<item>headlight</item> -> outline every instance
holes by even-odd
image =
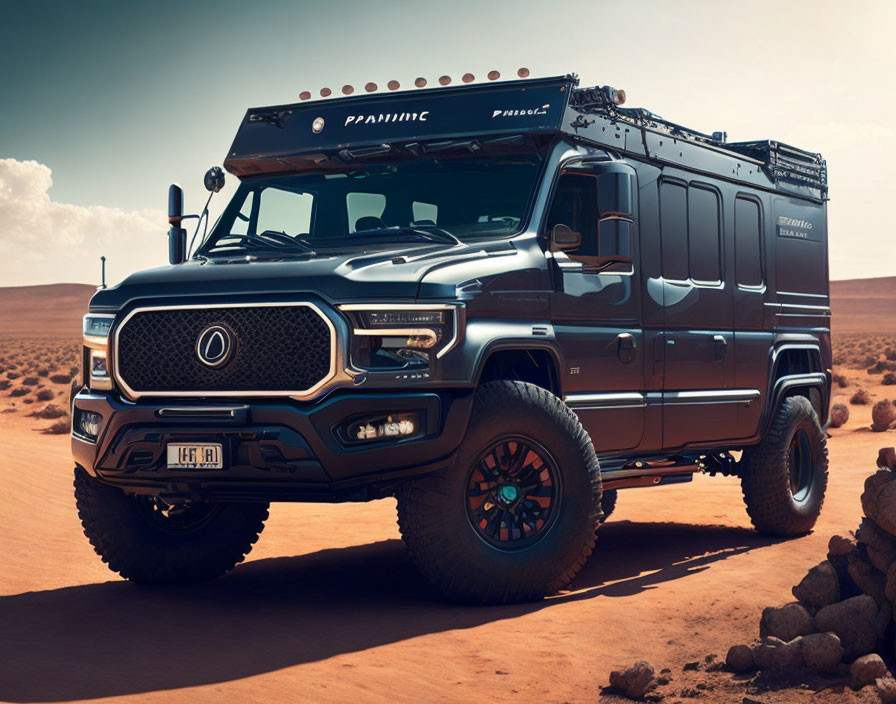
[[[83,375],[85,384],[91,389],[107,390],[112,388],[108,367],[108,339],[114,319],[114,315],[96,314],[87,314],[83,319],[84,371]]]
[[[416,369],[427,368],[448,351],[456,343],[457,317],[457,307],[446,305],[410,305],[399,307],[371,304],[347,304],[339,307],[350,316],[353,325],[352,360],[357,367],[373,370]]]

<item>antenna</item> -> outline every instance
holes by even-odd
[[[105,267],[106,257],[101,255],[101,288],[106,288],[105,271]]]

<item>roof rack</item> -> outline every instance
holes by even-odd
[[[596,114],[615,122],[619,122],[676,138],[721,149],[750,158],[758,162],[768,177],[777,185],[781,183],[817,189],[823,199],[828,194],[826,163],[820,154],[808,152],[776,141],[764,140],[741,142],[727,142],[727,133],[719,131],[708,134],[691,129],[667,120],[643,108],[625,108],[620,106],[625,100],[625,92],[608,86],[575,88],[571,91],[569,106],[583,114]]]

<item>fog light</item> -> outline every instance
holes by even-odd
[[[96,441],[99,433],[102,420],[101,414],[93,412],[77,409],[76,424],[77,433],[92,441]]]
[[[107,360],[105,352],[101,352],[96,350],[91,350],[91,376],[95,378],[104,378],[108,377]]]
[[[382,415],[366,417],[350,421],[342,426],[340,434],[344,442],[351,444],[372,442],[391,439],[405,438],[420,434],[422,430],[421,413],[400,413],[398,414]]]

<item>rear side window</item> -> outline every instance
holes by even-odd
[[[717,282],[721,280],[720,267],[720,216],[719,199],[716,191],[692,185],[688,189],[688,251],[690,278],[702,282]]]
[[[662,182],[660,192],[660,216],[662,259],[662,274],[665,279],[676,280],[685,280],[689,278],[688,268],[687,209],[687,189],[681,184],[670,182]]]
[[[386,205],[386,196],[380,193],[350,192],[346,194],[346,204],[349,232],[353,233],[360,229],[367,230],[386,226],[382,219]]]
[[[761,259],[761,250],[762,232],[759,205],[756,201],[742,197],[737,197],[735,204],[735,263],[737,284],[741,286],[760,286],[763,282]]]

